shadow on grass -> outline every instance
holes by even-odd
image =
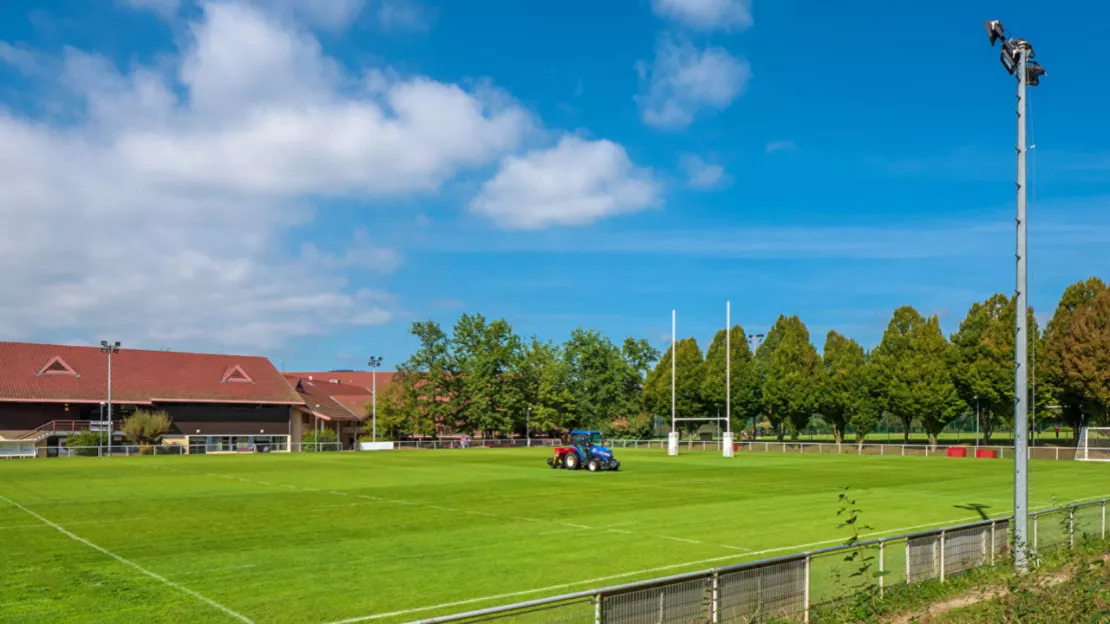
[[[990,519],[989,515],[984,511],[991,506],[974,503],[970,503],[965,505],[955,505],[954,507],[958,509],[962,509],[976,512],[982,520],[988,520]]]

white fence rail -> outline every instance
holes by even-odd
[[[1011,517],[895,536],[705,570],[417,621],[415,624],[433,624],[453,622],[557,622],[591,624],[654,624],[806,622],[833,604],[866,590],[884,593],[901,586],[930,580],[942,582],[973,569],[1005,561],[1012,550]],[[1034,542],[1026,547],[1034,554],[1083,539],[1107,539],[1106,511],[1109,498],[1029,514]],[[866,573],[857,577],[860,561],[848,562],[844,557],[857,549],[874,563]],[[1041,527],[1056,527],[1052,532],[1037,531]]]

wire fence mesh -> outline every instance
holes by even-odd
[[[712,579],[707,577],[693,579],[603,596],[601,613],[603,621],[615,624],[686,624],[690,622],[709,622],[711,617],[712,594]]]

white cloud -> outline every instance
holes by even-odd
[[[652,0],[652,7],[656,15],[676,21],[688,27],[700,30],[740,30],[750,27],[752,23],[750,0]]]
[[[348,24],[356,18],[365,6],[365,0],[249,0],[260,6],[267,8],[281,15],[306,22],[314,26],[331,29],[340,28]]]
[[[723,187],[732,181],[722,166],[708,162],[699,156],[691,154],[687,154],[682,157],[679,164],[681,169],[686,176],[688,185],[693,188],[701,190],[706,190]]]
[[[664,36],[657,43],[655,60],[649,67],[641,62],[637,67],[641,80],[641,92],[636,98],[644,122],[655,127],[682,128],[692,123],[698,114],[707,111],[718,111],[728,107],[742,92],[751,76],[750,64],[744,59],[735,57],[722,47],[710,47],[700,50],[689,42],[678,42]]]
[[[180,8],[181,0],[121,0],[126,4],[140,10],[150,10],[162,16],[167,17],[175,15]]]
[[[410,0],[382,0],[377,12],[378,20],[381,27],[387,30],[393,30],[415,32],[423,32],[429,29],[431,16],[428,10],[416,4]]]
[[[502,163],[495,177],[484,184],[480,193],[469,205],[472,211],[490,218],[501,227],[508,229],[538,229],[550,226],[585,225],[607,216],[645,210],[660,204],[659,189],[649,170],[635,166],[621,146],[607,140],[591,141],[569,135],[563,137],[555,147],[533,150],[521,156],[509,156]]]
[[[795,143],[790,140],[776,140],[768,143],[765,147],[765,152],[769,154],[781,151],[793,151],[796,147]]]
[[[323,197],[368,198],[434,190],[461,170],[488,165],[513,150],[531,128],[529,115],[502,93],[484,84],[470,90],[425,78],[375,73],[373,81],[351,76],[323,54],[315,39],[270,13],[262,13],[243,3],[208,3],[170,67],[140,67],[124,74],[103,57],[74,51],[62,58],[62,85],[71,91],[69,101],[78,103],[59,125],[0,111],[0,160],[6,167],[0,197],[0,290],[13,294],[0,309],[0,338],[45,339],[79,334],[120,336],[136,346],[255,349],[276,347],[292,337],[330,332],[343,325],[388,322],[394,303],[386,293],[353,288],[343,273],[350,268],[393,269],[400,258],[359,238],[349,250],[307,248],[297,255],[291,231],[313,217],[312,200]]]

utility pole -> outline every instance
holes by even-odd
[[[1045,72],[1039,64],[1031,60],[1035,55],[1031,44],[1024,39],[1008,37],[1000,21],[992,20],[985,23],[991,45],[1002,41],[1001,61],[1009,73],[1017,78],[1017,151],[1016,270],[1015,383],[1014,416],[1015,469],[1014,480],[1014,560],[1016,569],[1022,574],[1029,570],[1028,549],[1031,545],[1028,540],[1028,379],[1027,272],[1026,95],[1026,85],[1036,86]]]

